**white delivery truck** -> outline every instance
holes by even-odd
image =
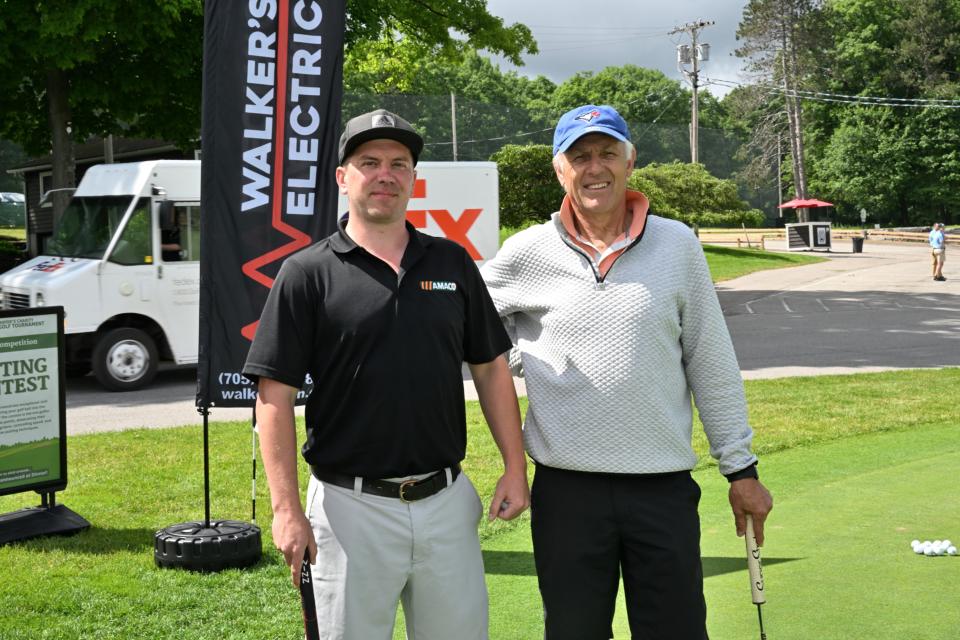
[[[66,308],[67,375],[83,375],[91,370],[103,387],[120,392],[145,387],[155,375],[160,359],[183,365],[196,363],[198,358],[200,258],[200,161],[161,160],[93,166],[86,172],[63,215],[44,254],[0,275],[0,308],[13,309],[56,305]],[[494,256],[499,244],[498,191],[496,164],[488,162],[422,162],[417,165],[418,177],[406,217],[413,225],[432,235],[445,236],[463,244],[478,263]],[[346,211],[346,201],[342,197],[337,210]]]

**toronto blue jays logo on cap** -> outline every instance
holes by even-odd
[[[396,127],[395,120],[392,116],[385,114],[377,114],[372,117],[371,126],[375,128],[382,127]]]
[[[567,151],[569,147],[581,137],[589,133],[601,133],[625,142],[630,140],[627,124],[616,110],[608,105],[581,105],[565,113],[559,120],[554,132],[553,147],[553,154]]]
[[[601,111],[594,109],[579,115],[575,118],[578,120],[581,120],[585,122],[590,122],[601,115]]]

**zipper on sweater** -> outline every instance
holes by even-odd
[[[584,251],[584,250],[574,243],[564,234],[562,237],[563,242],[574,251],[585,257],[594,275],[595,281],[595,290],[606,290],[605,274],[600,274],[597,266],[591,256]],[[609,273],[617,261],[628,251],[636,245],[642,236],[636,238],[620,253],[616,256],[607,271]]]
[[[603,280],[591,256],[569,239],[564,232],[561,236],[562,241],[575,252],[584,257],[591,268],[595,278],[595,284],[601,284]]]
[[[609,274],[618,260],[631,249],[639,242],[640,238],[638,237],[633,240],[627,247],[614,258],[610,265],[610,267],[607,271],[607,274]],[[606,274],[600,278],[600,283],[605,285],[605,280]]]

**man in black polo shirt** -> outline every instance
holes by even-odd
[[[272,534],[298,585],[300,562],[306,550],[311,558],[321,638],[341,640],[390,638],[398,600],[403,604],[409,638],[487,639],[487,599],[476,527],[483,511],[475,489],[459,468],[467,445],[461,363],[469,363],[482,408],[506,465],[489,508],[489,517],[514,518],[528,506],[529,498],[517,400],[503,353],[511,346],[477,269],[465,250],[453,242],[421,234],[405,221],[406,206],[413,189],[416,162],[424,141],[404,119],[382,109],[349,120],[340,140],[337,182],[349,201],[349,213],[336,233],[286,260],[268,297],[243,373],[260,380],[257,414],[274,515]],[[298,496],[294,397],[308,372],[315,385],[306,407],[307,440],[301,452],[312,470],[305,511]]]

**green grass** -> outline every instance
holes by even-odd
[[[770,252],[758,249],[740,249],[730,248],[713,245],[702,245],[714,282],[719,282],[739,277],[757,271],[790,267],[826,261],[825,258],[807,255],[779,253]],[[536,223],[532,222],[526,226],[516,227],[500,227],[500,245],[507,238]]]
[[[960,368],[746,382],[762,477],[776,497],[764,551],[768,601],[763,613],[770,638],[955,639],[954,599],[960,575],[960,558],[921,558],[909,551],[910,539],[960,538],[956,471],[960,464],[960,432],[951,403],[943,401],[942,390],[960,388]],[[269,501],[263,480],[258,485],[259,522],[264,528],[264,559],[252,569],[204,575],[153,567],[152,533],[167,525],[203,517],[200,427],[75,436],[69,439],[69,486],[59,499],[92,522],[92,529],[74,537],[41,539],[0,547],[0,638],[6,640],[116,638],[187,639],[302,638],[297,598],[269,535]],[[695,476],[702,486],[703,548],[710,633],[714,640],[757,637],[755,606],[750,603],[741,539],[734,537],[725,484],[707,457],[702,437],[694,445],[702,459]],[[481,524],[491,603],[491,639],[532,640],[543,635],[528,529],[528,515],[512,523]],[[212,516],[249,520],[250,426],[243,423],[214,423],[211,427]],[[464,466],[487,502],[499,472],[499,460],[475,401],[468,403],[470,447]],[[0,497],[0,513],[35,504],[35,494]],[[618,638],[629,637],[621,605],[615,624]]]
[[[790,267],[826,261],[826,258],[790,253],[777,253],[756,249],[740,249],[724,247],[713,245],[702,245],[714,282],[719,282],[743,276],[758,271]]]
[[[912,539],[958,538],[960,502],[953,479],[960,464],[960,431],[953,420],[939,425],[926,424],[922,428],[862,435],[774,454],[764,459],[764,479],[775,496],[776,506],[768,522],[764,572],[768,604],[764,605],[764,620],[770,638],[945,640],[957,638],[956,590],[960,580],[960,557],[925,558],[914,554],[909,545]],[[747,575],[732,562],[744,556],[743,540],[733,537],[721,479],[711,472],[696,475],[704,490],[702,550],[705,568],[730,562],[733,569],[705,579],[710,636],[719,640],[758,637],[756,611],[750,601]]]

